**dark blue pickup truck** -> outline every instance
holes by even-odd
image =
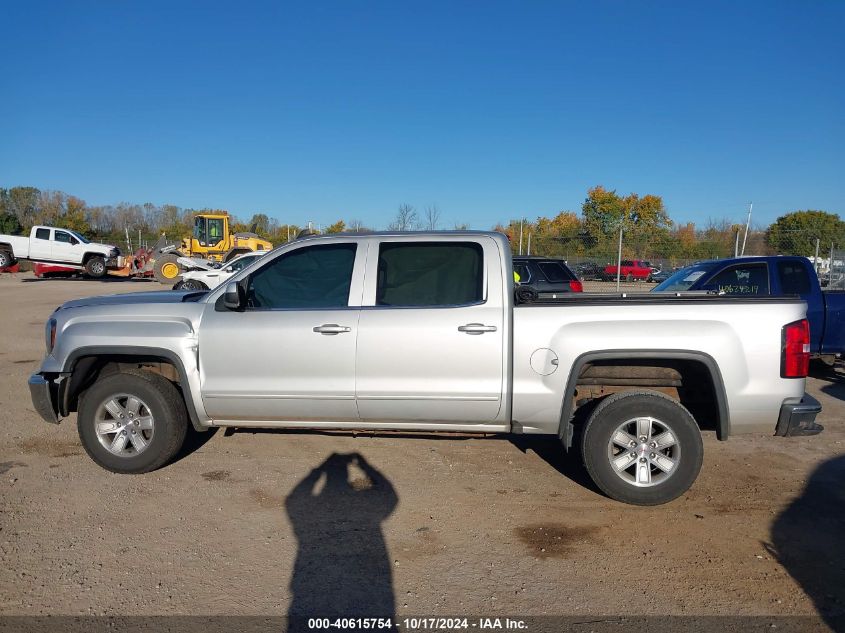
[[[652,292],[713,291],[727,295],[754,296],[774,296],[797,295],[806,301],[808,306],[807,315],[810,325],[811,353],[832,364],[835,355],[845,352],[845,291],[822,291],[816,272],[807,258],[795,256],[752,256],[702,262],[679,270],[654,288]]]

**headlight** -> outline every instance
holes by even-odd
[[[45,329],[45,340],[47,352],[49,354],[51,353],[55,345],[56,333],[57,327],[57,323],[55,319],[52,318],[47,321]]]

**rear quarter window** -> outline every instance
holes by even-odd
[[[561,264],[557,262],[538,262],[538,267],[548,281],[553,283],[558,282],[570,281],[575,279],[574,275]]]

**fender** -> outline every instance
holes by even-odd
[[[208,427],[201,425],[199,416],[196,410],[189,380],[181,358],[174,351],[163,348],[132,346],[89,346],[75,349],[69,355],[65,361],[62,373],[70,374],[80,358],[91,356],[104,356],[108,355],[130,357],[159,357],[167,360],[172,363],[180,377],[180,387],[183,392],[185,404],[193,427],[198,431],[207,431]],[[63,415],[67,415],[69,395],[71,391],[68,384],[60,398],[60,405]],[[62,383],[70,383],[69,379]]]
[[[687,350],[657,350],[635,349],[633,350],[604,350],[585,353],[576,358],[570,373],[564,393],[558,434],[567,449],[571,447],[574,429],[571,419],[572,406],[578,377],[584,365],[597,360],[688,360],[700,362],[707,368],[713,382],[717,407],[718,417],[716,422],[717,436],[718,440],[727,440],[730,434],[730,420],[724,382],[718,365],[713,357],[703,352]]]

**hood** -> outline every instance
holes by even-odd
[[[102,305],[127,305],[181,303],[195,301],[204,296],[206,292],[166,290],[162,291],[144,292],[90,297],[68,301],[58,308],[63,309]]]

